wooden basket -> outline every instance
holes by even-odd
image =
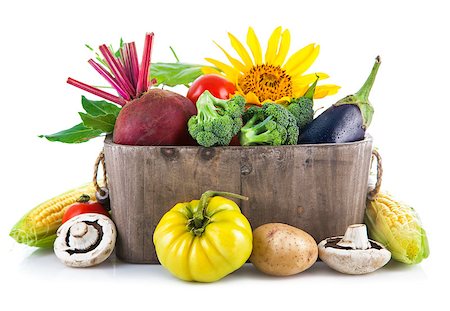
[[[372,145],[371,137],[354,143],[285,146],[227,147],[206,148],[194,146],[130,146],[114,144],[108,136],[104,145],[105,160],[108,176],[112,215],[118,230],[118,238],[116,246],[116,254],[122,260],[134,263],[158,263],[152,239],[153,231],[163,215],[178,202],[188,201],[199,198],[205,190],[220,190],[242,194],[249,197],[249,201],[238,202],[244,215],[249,219],[253,229],[264,223],[275,222],[287,223],[302,229],[311,234],[318,242],[327,237],[343,234],[348,225],[363,222]]]

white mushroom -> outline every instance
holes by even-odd
[[[57,237],[54,243],[54,251],[57,257],[66,265],[74,267],[87,267],[96,265],[102,262],[108,258],[114,249],[117,234],[115,225],[111,219],[105,215],[94,213],[81,214],[70,219],[62,225],[60,227],[57,232]]]
[[[363,224],[356,224],[348,227],[344,236],[333,237],[325,239],[318,244],[319,258],[334,270],[348,274],[364,274],[372,272],[384,266],[391,259],[391,253],[381,244],[375,241],[368,239],[366,226]]]

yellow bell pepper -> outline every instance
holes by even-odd
[[[227,192],[207,191],[201,196],[200,200],[194,200],[177,204],[163,216],[156,228],[153,236],[153,240],[158,258],[161,264],[175,276],[185,281],[212,282],[217,281],[241,267],[248,259],[252,250],[252,229],[247,219],[241,212],[238,205],[234,202],[221,196],[226,196],[244,199],[248,198]]]

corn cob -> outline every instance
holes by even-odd
[[[96,190],[92,182],[90,183],[66,192],[40,204],[31,210],[20,219],[10,232],[10,236],[15,239],[18,243],[22,243],[31,246],[47,248],[46,247],[53,247],[53,243],[56,238],[56,232],[61,224],[63,216],[68,207],[75,203],[78,198],[83,194],[86,194],[95,199],[95,194]]]
[[[368,228],[370,237],[375,240],[385,245],[388,250],[392,252],[392,258],[398,261],[409,264],[415,264],[420,262],[429,255],[429,250],[426,232],[422,227],[418,216],[414,209],[407,205],[394,200],[390,195],[380,192],[372,200],[368,200],[365,216],[365,222]]]

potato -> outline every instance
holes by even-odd
[[[277,276],[287,276],[299,273],[309,268],[316,262],[318,255],[318,251],[317,244],[313,237],[304,231],[290,225],[279,223],[269,223],[256,228],[253,232],[253,249],[250,260],[257,269],[267,274]]]

